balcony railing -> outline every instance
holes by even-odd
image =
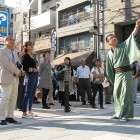
[[[87,13],[89,14],[78,15],[71,18],[64,19],[59,21],[59,28],[60,28],[73,25],[77,24],[84,21],[88,20],[92,18],[92,14],[91,13]]]
[[[52,37],[49,36],[45,37],[38,39],[35,41],[34,50],[35,51],[37,52],[38,51],[46,50],[51,48],[51,38]]]
[[[89,42],[91,43],[80,43],[73,45],[69,47],[68,46],[60,47],[60,54],[65,54],[78,52],[86,50],[92,50],[93,48],[93,42]]]
[[[47,10],[46,12],[36,15],[33,15],[31,18],[31,27],[30,25],[31,30],[36,30],[34,29],[42,28],[46,29],[46,27],[53,26],[55,26],[55,21],[56,23],[55,18],[55,12],[51,10]]]

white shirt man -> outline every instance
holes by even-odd
[[[80,65],[77,69],[77,76],[79,80],[78,81],[78,87],[81,95],[82,105],[85,105],[86,103],[85,96],[85,92],[87,92],[88,98],[88,99],[90,102],[90,104],[92,104],[91,97],[92,99],[91,94],[91,90],[90,75],[90,71],[89,67],[85,65],[85,60],[83,57],[81,60],[80,58],[81,67]]]
[[[77,74],[78,78],[82,78],[85,79],[89,78],[90,74],[90,70],[88,66],[85,65],[83,68],[83,66],[79,66],[77,69]]]

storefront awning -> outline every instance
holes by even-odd
[[[75,66],[79,66],[80,64],[79,60],[80,58],[84,58],[87,59],[93,51],[81,51],[83,52],[70,53],[65,55],[63,54],[56,57],[53,63],[53,65],[56,65],[57,63],[57,65],[65,63],[64,62],[65,57],[69,57],[71,60],[72,65]]]

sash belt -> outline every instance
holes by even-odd
[[[116,68],[115,69],[115,74],[120,73],[127,72],[128,71],[132,71],[132,69],[130,65],[125,66]]]

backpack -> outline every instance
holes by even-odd
[[[64,72],[60,73],[58,73],[56,77],[57,80],[62,81],[64,80]]]

